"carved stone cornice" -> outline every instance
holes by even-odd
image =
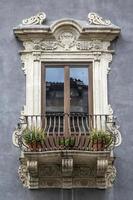
[[[100,23],[96,26],[90,24],[89,23],[87,27],[87,21],[80,21],[80,22],[73,19],[67,19],[63,20],[63,19],[53,22],[49,25],[42,25],[32,26],[31,24],[26,26],[22,25],[15,28],[14,27],[14,32],[18,38],[22,41],[32,40],[34,39],[41,38],[43,41],[44,39],[48,40],[47,36],[49,35],[51,37],[55,37],[56,39],[63,48],[69,49],[74,44],[75,38],[81,37],[83,41],[84,37],[89,39],[90,40],[94,40],[111,41],[115,39],[118,35],[120,32],[120,28],[112,24],[108,26],[106,25],[107,23],[106,19],[105,21],[100,18],[100,22],[97,22],[98,23]],[[90,20],[94,23],[96,19]],[[105,24],[102,27],[101,24]],[[97,20],[98,21],[98,17]]]

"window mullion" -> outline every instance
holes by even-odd
[[[69,118],[70,110],[70,68],[67,64],[65,67],[64,65],[64,133],[67,135],[69,132],[68,122]]]

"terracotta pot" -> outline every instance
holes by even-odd
[[[33,151],[33,147],[32,144],[28,144],[28,147],[30,151]]]
[[[97,145],[97,149],[98,151],[102,151],[102,145],[103,147],[102,142],[102,140],[98,140]]]
[[[42,150],[42,146],[40,142],[37,142],[36,145],[37,151],[41,151]]]
[[[93,142],[93,143],[92,147],[93,151],[97,151],[98,149],[98,147],[97,142]]]
[[[102,144],[102,150],[103,152],[106,148],[105,141],[103,139]]]
[[[36,142],[34,142],[32,143],[33,151],[37,151],[37,149]]]

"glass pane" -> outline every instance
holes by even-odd
[[[64,110],[64,68],[60,67],[46,67],[46,112],[63,112]]]
[[[77,112],[88,113],[88,82],[88,68],[84,67],[71,67],[70,70],[70,112]]]

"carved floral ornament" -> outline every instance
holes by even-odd
[[[74,34],[73,36],[72,33],[68,32],[64,32],[59,36],[58,40],[48,40],[38,41],[34,41],[33,49],[38,50],[55,50],[59,48],[57,47],[60,47],[65,50],[68,50],[73,48],[77,50],[93,50],[91,51],[105,50],[107,49],[106,46],[103,46],[102,42],[98,40],[88,41],[79,41],[75,40]]]

